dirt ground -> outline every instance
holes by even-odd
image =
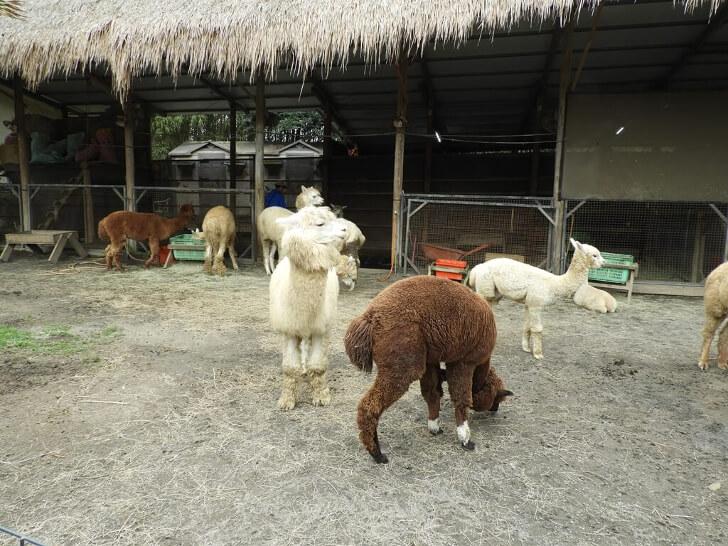
[[[244,267],[222,279],[203,275],[200,263],[178,264],[167,270],[131,267],[124,273],[108,273],[91,265],[70,269],[70,256],[56,266],[18,253],[10,264],[0,264],[0,327],[24,335],[27,342],[0,348],[0,524],[25,533],[47,544],[386,544],[390,545],[535,543],[540,544],[716,544],[728,541],[728,373],[713,366],[706,373],[697,369],[702,311],[700,299],[635,296],[629,307],[621,294],[616,315],[597,315],[564,302],[545,312],[545,360],[538,364],[520,350],[521,306],[505,302],[495,308],[499,332],[494,365],[515,395],[497,414],[477,414],[470,420],[475,452],[460,449],[447,393],[441,417],[445,434],[433,438],[426,428],[426,407],[417,384],[383,416],[379,434],[391,464],[376,466],[358,442],[355,421],[355,406],[373,378],[350,366],[341,343],[346,325],[384,285],[381,271],[365,271],[355,292],[342,292],[339,302],[340,323],[332,337],[330,379],[334,400],[328,408],[315,408],[306,401],[287,414],[276,409],[280,375],[277,337],[267,328],[267,280],[261,268]]]

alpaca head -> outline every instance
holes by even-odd
[[[596,247],[578,242],[572,238],[569,239],[574,249],[574,257],[582,256],[589,269],[595,269],[600,268],[604,265],[605,261],[600,252]]]
[[[302,186],[301,187],[300,197],[303,203],[303,206],[321,206],[324,204],[324,200],[320,193],[319,189],[313,186],[310,187]]]
[[[306,206],[296,213],[286,217],[277,219],[277,223],[287,228],[282,240],[283,251],[293,264],[302,269],[309,271],[326,271],[336,266],[339,259],[339,249],[343,244],[347,232],[346,225],[335,217],[328,207],[322,207]]]
[[[473,393],[472,397],[473,403],[473,409],[476,411],[489,411],[496,412],[499,408],[499,404],[509,396],[513,396],[513,392],[504,388],[503,382],[492,367],[488,371],[487,381],[479,391]]]
[[[347,205],[336,205],[332,203],[330,203],[330,207],[333,213],[339,218],[343,218],[344,216],[344,211],[347,207]]]
[[[350,255],[341,254],[339,260],[336,266],[336,273],[343,283],[350,291],[354,289],[356,285],[358,274],[358,263],[356,258]]]

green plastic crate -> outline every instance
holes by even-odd
[[[622,269],[611,269],[608,267],[609,263],[623,264],[628,265],[634,263],[634,257],[631,255],[603,252],[601,254],[605,261],[605,266],[598,269],[589,269],[588,279],[597,282],[602,282],[618,284],[625,284],[629,277],[630,271]]]
[[[192,261],[204,261],[205,255],[204,247],[205,245],[204,241],[193,238],[192,234],[183,234],[181,235],[170,237],[170,243],[176,245],[192,247],[188,250],[173,249],[173,254],[175,259],[183,261],[185,260]]]

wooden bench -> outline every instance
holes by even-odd
[[[88,251],[79,243],[77,232],[68,230],[33,230],[29,232],[9,233],[5,235],[6,240],[6,244],[0,256],[0,261],[8,262],[16,245],[47,245],[53,247],[48,260],[52,265],[57,263],[65,247],[66,243],[69,243],[81,258],[88,256]]]
[[[603,268],[613,269],[628,270],[629,272],[629,276],[627,281],[623,286],[622,284],[598,282],[589,282],[590,285],[595,287],[611,289],[621,291],[626,291],[628,297],[627,302],[631,304],[631,297],[635,279],[637,275],[639,267],[638,263],[628,264],[621,264],[606,262],[603,266]]]

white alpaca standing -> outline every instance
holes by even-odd
[[[470,273],[467,284],[491,303],[495,304],[503,297],[525,304],[526,310],[522,338],[522,347],[524,351],[531,352],[536,359],[543,359],[542,337],[543,327],[541,316],[542,309],[553,303],[559,298],[571,298],[581,286],[587,283],[589,268],[601,268],[605,261],[597,248],[569,239],[575,250],[568,270],[562,275],[556,275],[533,266],[506,258],[497,258],[476,266]]]
[[[328,334],[334,322],[339,288],[335,268],[340,256],[337,248],[345,237],[346,229],[327,208],[307,207],[295,214],[278,221],[287,227],[282,239],[284,256],[272,274],[270,285],[270,320],[272,328],[283,335],[282,360],[283,375],[281,396],[277,405],[285,411],[294,408],[296,403],[296,387],[299,380],[307,380],[311,386],[313,405],[326,405],[331,401],[326,379]]]
[[[269,276],[275,268],[275,257],[277,250],[280,258],[281,241],[287,225],[277,223],[277,219],[290,217],[292,212],[285,208],[273,206],[264,209],[256,220],[256,225],[259,239],[261,243],[264,267]],[[322,206],[324,201],[318,189],[311,187],[301,186],[301,192],[296,199],[296,206],[299,211],[308,206]]]

